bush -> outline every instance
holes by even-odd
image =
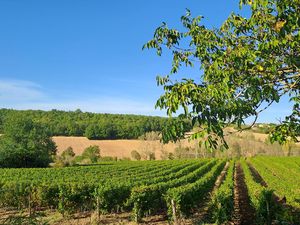
[[[75,156],[73,162],[75,164],[83,164],[84,157],[81,155],[77,156]]]
[[[174,160],[175,158],[174,153],[170,153],[172,152],[168,153],[168,159],[170,160]]]
[[[60,156],[57,156],[55,164],[55,167],[61,167],[70,166],[74,164],[74,160],[75,154],[72,148],[73,147],[69,147],[65,150],[64,150]]]
[[[186,147],[178,146],[180,147],[176,147],[174,151],[174,155],[173,153],[174,158],[179,159],[195,158],[195,149],[194,149],[190,147]]]
[[[100,150],[99,146],[95,145],[94,146],[90,146],[86,148],[82,154],[82,157],[86,159],[91,159],[89,160],[93,163],[96,163],[100,158]]]
[[[140,153],[135,150],[134,149],[131,153],[131,157],[135,160],[140,161],[141,159],[141,155],[139,154]]]
[[[152,132],[148,132],[139,137],[140,140],[146,140],[151,141],[160,140],[161,138],[160,134],[159,132],[151,131]]]
[[[154,152],[153,152],[149,154],[149,160],[155,160],[156,159],[155,154]]]

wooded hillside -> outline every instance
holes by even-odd
[[[35,110],[22,110],[0,109],[0,133],[3,133],[3,123],[5,123],[5,119],[10,116],[25,117],[41,124],[48,128],[52,136],[84,136],[90,139],[135,139],[148,132],[155,131],[162,131],[168,127],[172,123],[176,122],[176,119],[171,119],[160,117],[137,115],[111,114],[103,114],[84,112],[79,110],[73,111],[65,111],[53,110],[49,111]],[[188,121],[181,125],[184,131],[188,131],[191,129],[191,125]]]

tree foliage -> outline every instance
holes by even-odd
[[[219,28],[209,29],[202,24],[203,16],[192,17],[190,10],[180,19],[185,30],[170,29],[165,22],[155,30],[153,39],[144,45],[144,48],[155,48],[159,57],[165,49],[171,51],[173,57],[171,72],[167,75],[157,77],[157,84],[164,87],[164,93],[158,100],[156,106],[166,110],[170,116],[182,107],[184,111],[183,116],[192,120],[193,124],[197,124],[201,127],[200,131],[192,135],[192,138],[204,137],[207,147],[216,147],[220,142],[227,147],[224,137],[223,128],[231,124],[236,124],[241,130],[246,118],[253,117],[255,123],[260,113],[275,102],[279,102],[283,96],[288,96],[293,105],[293,109],[290,115],[272,131],[271,137],[273,141],[285,142],[290,140],[297,141],[296,137],[300,134],[300,30],[300,0],[240,0],[240,7],[250,7],[251,15],[247,18],[235,13],[231,14]],[[199,80],[187,78],[180,80],[174,79],[174,75],[183,67],[195,67],[200,69]],[[169,140],[176,140],[183,135],[174,129],[165,137]]]
[[[19,117],[15,115],[16,116],[10,116],[6,121],[3,126],[3,130],[4,134],[0,138],[0,167],[47,167],[52,160],[52,156],[56,153],[56,147],[54,143],[51,139],[48,132],[44,127],[37,123],[36,123],[29,119],[23,117]]]
[[[86,148],[82,154],[82,157],[88,159],[93,163],[96,163],[100,158],[100,150],[99,146],[95,145],[94,146],[90,146]]]
[[[53,166],[59,167],[70,166],[74,164],[75,153],[74,152],[72,147],[68,147],[68,148],[64,150],[61,154],[62,155],[57,155],[55,161],[55,165]]]
[[[83,112],[79,110],[67,112],[55,110],[48,111],[34,110],[20,110],[20,111],[5,109],[0,109],[0,133],[4,132],[3,131],[2,125],[11,114],[15,114],[19,116],[28,118],[41,124],[47,128],[52,136],[85,136],[90,139],[136,139],[148,132],[161,132],[168,124],[173,123],[175,119],[170,120],[167,118],[150,116],[134,115],[110,114],[102,114]],[[185,121],[184,129],[191,130],[191,124],[189,121]]]

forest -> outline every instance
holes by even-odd
[[[51,136],[84,136],[90,139],[96,140],[107,139],[136,139],[146,133],[153,131],[162,132],[177,122],[177,118],[171,119],[161,117],[137,115],[113,114],[102,114],[86,112],[82,112],[81,110],[71,111],[65,111],[53,110],[49,111],[35,110],[22,110],[0,109],[0,133],[3,133],[3,125],[8,117],[16,117],[14,118],[24,117],[42,125],[42,126],[47,128]],[[180,129],[184,132],[190,131],[192,127],[190,122],[186,120],[186,121],[180,123]]]

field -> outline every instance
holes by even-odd
[[[0,169],[0,224],[14,224],[15,221],[26,220],[30,217],[34,224],[133,224],[137,222],[145,224],[168,224],[169,220],[176,224],[227,223],[243,224],[247,221],[258,224],[270,224],[275,221],[290,224],[300,224],[300,157],[255,157],[252,158],[228,161],[224,159],[172,160],[129,162],[108,162],[90,166],[83,166],[63,168],[29,169]]]
[[[101,156],[106,156],[117,157],[118,159],[127,158],[131,158],[131,153],[134,149],[142,155],[148,151],[153,152],[155,155],[156,159],[165,159],[164,157],[166,153],[174,153],[175,149],[188,147],[192,149],[194,154],[196,148],[201,156],[204,157],[210,156],[205,149],[199,149],[198,140],[189,141],[188,139],[183,139],[179,142],[175,143],[162,144],[159,140],[90,140],[85,137],[76,137],[54,136],[53,140],[57,146],[58,154],[60,154],[69,147],[72,147],[76,155],[81,155],[84,149],[92,145],[96,145],[100,147],[101,151]],[[281,146],[277,144],[271,144],[267,143],[268,134],[259,133],[246,131],[237,133],[235,129],[227,129],[226,132],[234,132],[226,138],[230,148],[229,151],[221,152],[217,152],[216,156],[223,157],[230,157],[235,156],[234,152],[236,148],[244,150],[240,152],[243,156],[251,156],[264,154],[269,155],[281,156],[288,155],[288,152]],[[300,143],[296,143],[291,149],[293,154],[290,155],[300,155]]]
[[[142,151],[150,150],[154,152],[157,159],[161,159],[162,148],[168,152],[173,152],[176,144],[171,143],[166,145],[162,145],[159,140],[155,141],[129,140],[90,140],[84,137],[71,137],[57,136],[52,138],[57,145],[58,153],[59,154],[70,146],[72,147],[76,155],[82,154],[83,150],[88,147],[92,145],[97,145],[100,147],[102,156],[109,156],[121,158],[131,158],[131,151],[136,150],[142,153]],[[188,145],[187,140],[183,144]]]

